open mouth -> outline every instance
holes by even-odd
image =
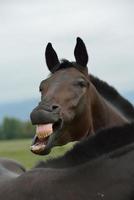
[[[55,146],[57,139],[59,136],[60,131],[62,124],[62,120],[58,120],[60,121],[53,123],[55,124],[50,123],[46,124],[40,124],[36,126],[36,134],[34,138],[31,146],[30,147],[31,151],[36,154],[43,155],[48,154],[53,146]]]

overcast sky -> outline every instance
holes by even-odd
[[[66,0],[58,0],[54,1],[50,0],[0,0],[0,93],[1,95],[0,102],[10,102],[39,97],[38,87],[41,80],[49,74],[45,63],[44,54],[45,48],[48,42],[52,42],[58,54],[59,58],[66,58],[70,60],[74,60],[73,52],[76,41],[76,37],[79,36],[84,40],[88,50],[89,56],[89,60],[88,67],[90,72],[105,80],[117,88],[121,92],[134,91],[134,0]]]

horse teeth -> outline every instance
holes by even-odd
[[[46,132],[42,133],[38,133],[37,135],[39,139],[42,139],[47,137],[53,133],[51,132]]]
[[[43,124],[41,125],[37,125],[36,130],[36,134],[39,139],[43,139],[47,137],[52,134],[53,130],[52,126],[54,125],[52,124]]]

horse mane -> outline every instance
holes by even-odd
[[[110,128],[101,130],[97,132],[94,136],[91,136],[78,143],[74,145],[73,149],[69,151],[62,157],[51,160],[45,161],[47,162],[42,161],[38,164],[37,165],[36,167],[43,167],[62,168],[71,167],[86,163],[87,162],[91,161],[104,155],[107,155],[111,153],[114,152],[113,155],[111,154],[111,157],[115,157],[120,156],[126,152],[130,151],[126,148],[125,152],[124,150],[126,146],[131,145],[131,149],[133,148],[134,150],[134,145],[132,145],[134,142],[134,123],[128,123],[124,125],[123,126]],[[123,150],[119,153],[116,151],[122,148]]]
[[[130,102],[120,95],[118,91],[113,87],[107,83],[92,75],[90,75],[90,79],[93,84],[96,88],[97,90],[101,95],[102,96],[115,107],[128,119],[132,121],[134,120],[134,107]]]

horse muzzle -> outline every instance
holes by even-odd
[[[30,115],[31,121],[33,125],[42,124],[54,123],[58,121],[60,117],[59,114],[60,116],[59,112],[51,112],[41,109],[37,109],[35,108]]]

